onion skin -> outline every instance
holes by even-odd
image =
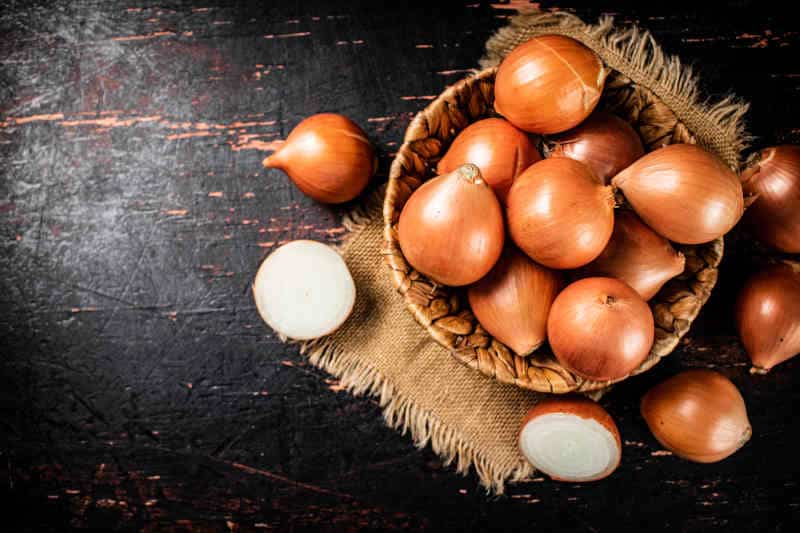
[[[596,381],[616,380],[626,377],[646,359],[654,340],[654,318],[646,302],[629,286],[617,279],[596,277],[579,280],[571,284],[560,293],[551,307],[547,328],[550,345],[557,359],[565,368],[582,377]]]
[[[372,146],[363,130],[347,118],[338,114],[324,113],[306,118],[293,129],[282,146],[261,163],[266,168],[277,168],[283,170],[303,193],[319,202],[336,204],[352,200],[362,192],[377,168],[377,160]]]
[[[584,163],[605,183],[645,154],[643,144],[638,134],[629,123],[613,114],[602,111],[595,111],[587,120],[571,130],[548,138],[549,157],[567,157]]]
[[[800,253],[800,146],[783,145],[763,150],[755,163],[743,172],[741,177],[745,195],[758,195],[758,199],[746,210],[745,221],[750,230],[763,242],[780,251],[790,253]]]
[[[800,353],[800,265],[786,262],[772,265],[750,277],[739,293],[736,306],[736,323],[740,338],[754,366],[751,373],[765,373],[778,364]]]
[[[507,206],[507,217],[510,235],[517,246],[538,263],[554,269],[568,269],[580,267],[594,260],[606,246],[612,234],[614,221],[614,195],[611,187],[603,185],[584,164],[566,158],[544,159],[534,164],[517,177],[509,192]]]
[[[586,419],[594,420],[600,424],[614,436],[621,456],[621,437],[616,423],[607,411],[597,403],[585,397],[576,395],[569,395],[560,397],[544,399],[529,410],[522,422],[519,440],[522,436],[522,430],[528,422],[540,416],[555,413],[563,413]],[[608,471],[598,476],[582,481],[596,481],[604,478],[611,474],[619,466],[619,459],[615,466]],[[552,475],[551,479],[558,481],[568,481]]]
[[[682,273],[685,267],[685,256],[674,249],[669,242],[644,224],[632,211],[618,209],[615,216],[614,229],[610,241],[599,257],[580,271],[582,275],[611,277],[621,280],[637,291],[645,301],[650,300],[667,281]]]
[[[439,175],[453,171],[459,166],[466,163],[473,163],[479,168],[483,177],[491,186],[501,203],[505,205],[508,192],[514,179],[529,166],[542,158],[528,134],[516,128],[507,121],[499,118],[488,118],[474,123],[465,128],[455,139],[445,155],[438,164],[437,171]]]
[[[513,246],[507,246],[500,259],[487,276],[469,287],[468,298],[472,310],[484,329],[519,355],[528,355],[542,344],[546,338],[547,319],[551,306],[562,286],[561,275],[537,264]]]
[[[518,128],[532,133],[549,134],[562,132],[576,126],[589,116],[599,101],[608,72],[597,55],[584,45],[571,38],[557,35],[544,35],[532,39],[516,47],[502,62],[497,72],[495,84],[495,109]]]
[[[709,242],[727,233],[741,218],[744,206],[742,187],[738,177],[717,157],[694,145],[686,144],[673,144],[656,150],[645,155],[612,179],[612,185],[622,190],[628,202],[647,225],[661,235],[672,241],[685,244],[697,244]]]
[[[405,258],[412,267],[438,283],[453,286],[467,285],[479,280],[489,272],[501,255],[505,236],[502,209],[496,197],[474,164],[466,164],[451,173],[436,177],[424,183],[411,194],[401,213],[398,224],[399,243]]]
[[[752,432],[743,398],[736,387],[728,378],[714,371],[702,369],[695,369],[683,372],[655,386],[646,393],[641,402],[641,413],[654,436],[662,445],[680,457],[699,463],[713,463],[726,458],[738,450],[750,439]]]

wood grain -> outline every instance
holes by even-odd
[[[522,2],[499,5],[470,2],[410,6],[384,3],[137,2],[59,1],[12,2],[0,10],[0,330],[0,473],[9,531],[76,528],[173,530],[514,529],[611,530],[624,523],[637,529],[694,531],[716,529],[789,531],[800,518],[794,406],[800,404],[798,361],[790,361],[767,376],[750,376],[732,325],[731,310],[736,290],[767,252],[739,229],[728,240],[718,288],[680,348],[653,371],[620,385],[602,401],[618,422],[624,441],[622,466],[609,480],[592,485],[557,484],[544,479],[514,486],[506,499],[487,498],[472,475],[462,477],[384,426],[375,400],[349,397],[331,377],[305,364],[294,348],[282,345],[259,320],[247,290],[259,261],[280,243],[301,237],[333,242],[342,239],[341,212],[305,199],[280,171],[263,171],[259,161],[306,115],[329,110],[346,114],[365,129],[381,155],[381,180],[412,116],[442,90],[476,66],[486,39]],[[800,140],[799,27],[784,4],[740,0],[708,3],[540,2],[542,9],[569,9],[590,20],[605,12],[649,28],[666,49],[695,64],[709,94],[735,93],[753,103],[749,121],[755,147]],[[693,465],[662,451],[638,414],[638,400],[648,387],[685,367],[714,367],[732,378],[745,396],[754,430],[754,440],[732,458],[716,465]]]

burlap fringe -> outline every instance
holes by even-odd
[[[686,125],[690,131],[703,137],[720,139],[720,143],[733,148],[728,164],[738,172],[741,165],[740,155],[748,146],[751,138],[746,131],[744,117],[750,105],[731,94],[715,102],[710,99],[701,99],[698,79],[691,66],[684,65],[678,57],[665,54],[649,31],[634,26],[621,30],[615,30],[613,16],[602,16],[596,25],[587,24],[571,13],[534,11],[512,17],[509,25],[499,30],[486,42],[486,54],[480,61],[481,68],[486,68],[498,65],[509,50],[550,27],[564,31],[596,50],[601,50],[607,64],[653,92],[675,112],[678,119]]]
[[[749,140],[742,120],[749,106],[731,95],[715,103],[700,100],[697,79],[690,67],[683,65],[677,57],[664,54],[649,32],[634,27],[613,33],[613,18],[605,15],[596,25],[587,25],[570,13],[536,13],[514,16],[509,26],[501,29],[487,42],[487,55],[479,62],[483,68],[497,65],[503,57],[502,51],[526,41],[525,29],[533,25],[539,28],[550,25],[579,32],[586,38],[603,45],[617,62],[627,62],[631,67],[644,73],[657,84],[644,84],[672,108],[675,98],[682,99],[681,105],[696,108],[698,116],[677,116],[692,132],[711,127],[740,153]],[[410,433],[416,446],[422,448],[430,444],[432,449],[447,465],[454,464],[459,473],[466,474],[472,466],[488,492],[503,494],[505,483],[529,479],[536,471],[525,461],[501,467],[493,464],[478,452],[458,432],[446,427],[431,413],[419,407],[412,398],[404,397],[375,369],[347,355],[346,351],[328,337],[302,343],[300,352],[307,355],[311,364],[337,377],[348,392],[354,395],[369,395],[378,398],[387,425],[403,434]],[[344,226],[350,233],[337,248],[343,252],[353,240],[368,224],[380,219],[385,186],[371,192],[366,200],[343,217]],[[631,76],[638,84],[644,82]]]

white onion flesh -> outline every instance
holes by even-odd
[[[581,417],[566,413],[551,413],[541,415],[528,422],[522,430],[520,437],[520,448],[527,460],[537,469],[554,478],[566,481],[583,481],[603,477],[615,469],[620,460],[621,451],[614,435],[606,428],[595,420]]]
[[[353,279],[342,257],[330,247],[322,243],[308,240],[298,240],[283,245],[267,257],[260,266],[253,284],[253,293],[257,309],[263,320],[280,335],[297,340],[314,339],[331,333],[340,327],[351,313],[355,300],[356,291]]]

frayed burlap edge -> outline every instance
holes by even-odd
[[[596,25],[587,24],[571,13],[531,11],[512,17],[509,25],[497,31],[486,43],[486,55],[479,61],[482,68],[495,67],[513,48],[537,35],[555,33],[571,37],[585,44],[599,54],[607,66],[622,73],[636,83],[648,88],[672,110],[676,116],[697,138],[700,145],[720,155],[735,172],[740,169],[742,152],[748,147],[751,138],[746,132],[744,117],[750,105],[731,94],[715,102],[701,98],[698,79],[691,66],[684,65],[678,56],[666,55],[650,33],[635,26],[624,29],[615,29],[613,16],[602,16]]]

